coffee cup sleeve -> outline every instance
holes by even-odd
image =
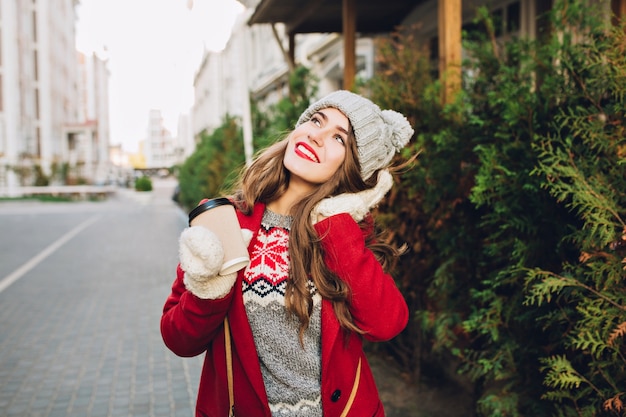
[[[180,265],[184,273],[184,282],[186,289],[198,297],[204,299],[215,299],[222,298],[230,292],[236,279],[237,273],[218,275],[224,261],[224,250],[221,242],[215,233],[201,226],[192,226],[182,231],[179,241],[179,255]],[[248,230],[243,229],[242,234],[248,244],[253,234]]]

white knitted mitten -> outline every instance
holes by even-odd
[[[317,223],[319,214],[326,217],[341,213],[349,213],[355,221],[360,222],[370,210],[377,205],[391,188],[393,184],[393,179],[388,170],[382,170],[379,174],[377,183],[375,187],[370,189],[355,193],[346,193],[323,199],[315,206],[311,213],[311,220],[313,224]]]
[[[179,241],[179,258],[181,266],[184,272],[184,283],[187,289],[199,298],[208,299],[217,299],[223,297],[229,293],[236,279],[237,274],[218,275],[224,261],[224,252],[222,244],[218,237],[207,228],[200,226],[193,226],[185,229],[181,234]],[[242,233],[246,246],[250,241],[253,234],[250,230],[242,229]]]

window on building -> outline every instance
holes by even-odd
[[[39,92],[39,88],[35,88],[34,90],[35,106],[35,115],[38,120],[40,117],[40,105],[39,100],[40,102]]]
[[[36,157],[41,157],[41,131],[40,127],[37,127],[36,130],[36,146],[35,153]]]
[[[494,26],[494,31],[496,38],[500,39],[507,36],[514,36],[518,35],[521,27],[521,1],[514,1],[499,7],[492,9],[490,13]],[[476,23],[472,21],[464,24],[462,28],[464,39],[471,40],[477,40],[480,36],[486,34],[486,28],[482,22]]]
[[[506,33],[516,33],[520,31],[521,25],[521,6],[519,1],[508,5],[506,10]]]
[[[76,149],[76,145],[77,139],[76,141],[76,136],[74,133],[70,133],[67,135],[68,145],[68,149],[69,151],[73,151]]]
[[[500,3],[497,7],[491,9],[490,13],[494,26],[494,31],[497,41],[502,41],[508,37],[520,35],[522,16],[522,1],[519,0]],[[475,22],[471,19],[463,24],[462,29],[463,41],[477,41],[486,35],[487,29],[482,22]],[[430,53],[434,76],[438,78],[439,46],[439,39],[437,35],[429,39]],[[463,49],[462,54],[463,59],[469,58],[467,52]],[[466,76],[472,77],[472,73],[466,73]]]
[[[33,41],[36,42],[37,42],[37,16],[36,11],[37,10],[33,9],[32,14],[32,31]]]
[[[35,50],[33,52],[33,70],[34,80],[37,81],[39,80],[38,73],[38,52],[39,51]]]

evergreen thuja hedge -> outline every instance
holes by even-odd
[[[547,84],[543,87],[560,105],[547,133],[537,137],[533,144],[538,160],[532,174],[542,180],[542,186],[554,199],[559,206],[566,207],[576,220],[568,225],[563,241],[573,247],[575,256],[563,259],[558,268],[531,267],[526,272],[525,305],[529,308],[539,308],[551,312],[538,318],[539,325],[550,330],[552,337],[560,342],[539,359],[546,389],[543,397],[559,404],[562,414],[588,416],[604,415],[625,416],[626,394],[626,113],[626,27],[607,29],[599,25],[585,25],[588,14],[581,9],[578,15],[569,10],[558,15],[564,20],[574,13],[572,20],[587,29],[584,40],[575,42],[565,30],[557,56],[562,59],[563,85]]]
[[[179,200],[181,205],[189,210],[194,207],[204,198],[211,198],[222,196],[224,188],[231,183],[245,162],[242,131],[236,119],[231,116],[225,116],[222,125],[210,134],[203,134],[193,154],[189,156],[179,169],[179,177],[180,193]]]
[[[401,186],[380,209],[383,219],[398,228],[394,238],[412,245],[399,267],[399,281],[414,314],[408,330],[390,346],[397,359],[421,377],[440,378],[453,363],[458,373],[472,380],[477,406],[466,415],[493,416],[623,416],[626,387],[626,149],[625,137],[626,48],[624,27],[610,30],[589,6],[576,1],[557,1],[538,40],[518,39],[498,42],[487,12],[480,10],[481,33],[474,33],[465,45],[469,57],[464,85],[457,102],[444,107],[438,106],[438,82],[427,82],[428,66],[411,72],[406,61],[418,62],[397,52],[407,50],[393,45],[397,41],[410,45],[412,37],[399,35],[380,48],[381,70],[369,87],[383,107],[394,107],[409,115],[418,133],[407,153],[422,152],[414,167],[403,175]],[[418,95],[407,95],[393,85],[421,85]]]

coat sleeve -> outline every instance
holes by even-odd
[[[186,290],[183,280],[184,272],[178,264],[176,278],[172,286],[172,290],[165,303],[161,320],[161,333],[166,346],[176,354],[185,357],[195,356],[204,352],[220,330],[224,319],[232,301],[233,290],[222,299],[212,300],[201,299]]]
[[[315,225],[316,230],[321,239],[325,260],[330,270],[335,273],[351,287],[350,311],[356,325],[361,329],[366,332],[365,337],[373,341],[381,341],[393,338],[404,329],[408,321],[408,308],[405,300],[392,277],[384,272],[382,267],[373,254],[365,245],[365,238],[359,226],[349,214],[342,213],[325,219]]]

